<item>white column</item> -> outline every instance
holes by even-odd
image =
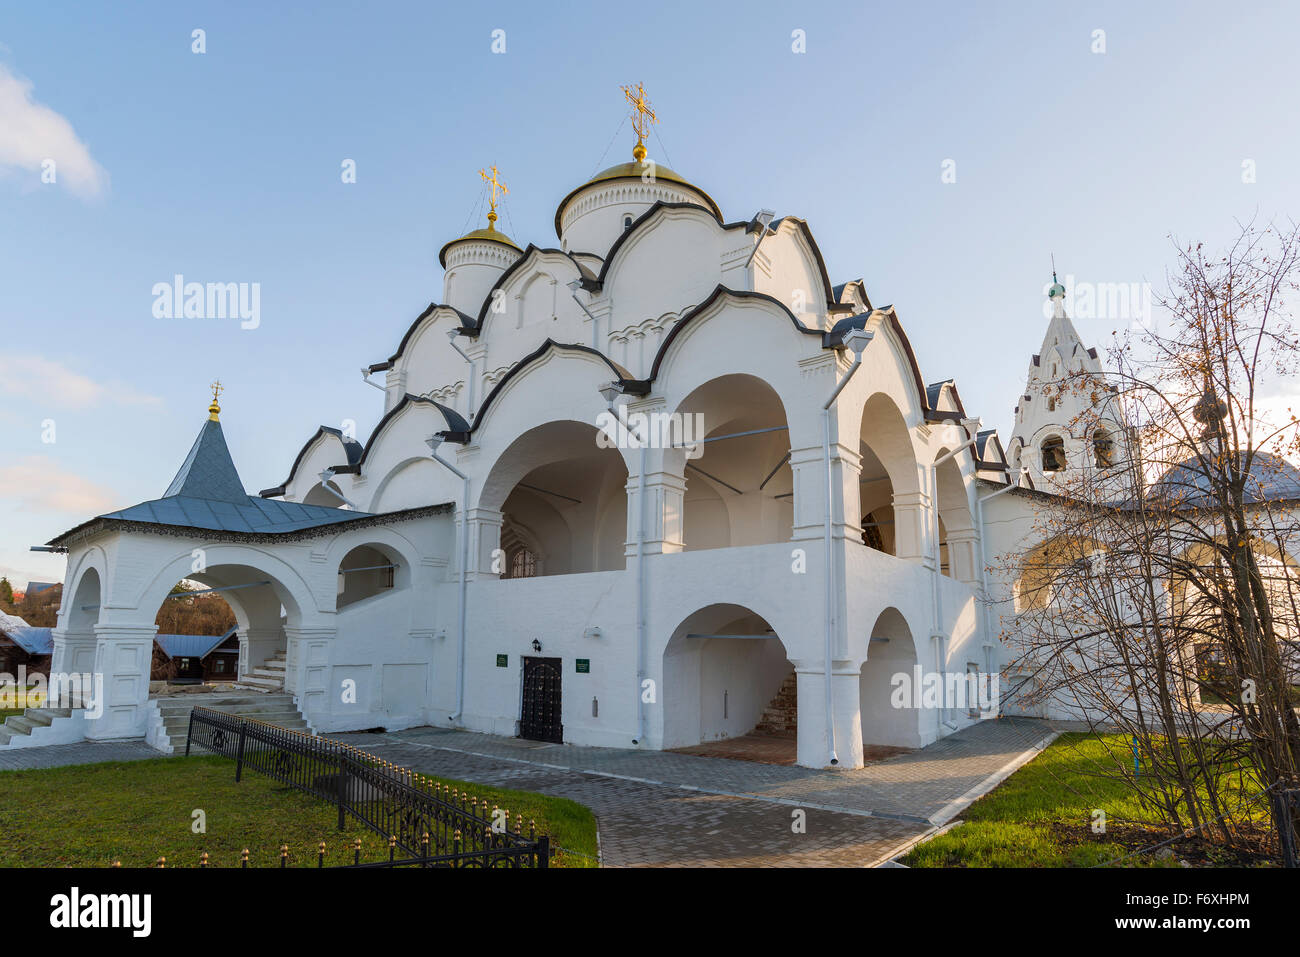
[[[146,711],[152,655],[156,625],[98,625],[94,626],[97,639],[93,672],[96,686],[95,716],[88,712],[87,737],[93,739],[143,737],[146,730]]]
[[[90,674],[94,669],[97,640],[93,631],[79,632],[70,632],[56,629],[52,632],[53,648],[51,663],[51,674]]]
[[[893,500],[895,527],[895,553],[897,557],[919,562],[929,567],[933,562],[928,543],[931,536],[930,527],[930,498],[924,491],[894,493]]]
[[[498,565],[494,571],[494,554],[500,547],[501,532],[503,521],[503,514],[500,510],[480,507],[468,509],[469,553],[468,579],[472,581],[477,579],[486,578],[492,579],[499,578],[504,569],[504,564]],[[457,576],[465,571],[457,568]],[[461,516],[465,515],[462,509]]]
[[[329,713],[335,701],[341,701],[342,689],[329,687],[330,677],[332,643],[337,631],[330,627],[286,627],[284,633],[287,646],[286,661],[286,690],[294,695],[300,711],[311,721],[313,715],[318,716]]]
[[[284,632],[279,626],[271,628],[249,628],[239,633],[239,663],[238,676],[242,678],[249,674],[252,670],[264,664],[268,658],[280,651],[286,650]]]
[[[790,462],[793,480],[793,540],[815,540],[824,538],[826,487],[824,467],[824,453],[821,445],[792,450]]]
[[[978,587],[981,583],[981,577],[978,556],[978,533],[973,529],[967,530],[949,531],[947,537],[947,545],[949,572],[951,576],[973,587]]]
[[[830,752],[825,715],[825,675],[819,662],[814,670],[796,665],[798,706],[797,762],[800,766],[816,768],[829,767]],[[864,765],[860,707],[860,669],[847,660],[835,660],[832,667],[833,717],[838,768],[858,768]]]
[[[684,547],[683,526],[685,479],[670,472],[654,471],[647,473],[645,483],[646,503],[645,518],[646,554],[681,552]],[[628,499],[627,512],[627,534],[625,542],[625,557],[635,557],[640,510],[638,476],[630,475],[625,487]]]

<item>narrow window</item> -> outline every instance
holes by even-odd
[[[625,231],[631,228],[633,221],[633,217],[629,214],[624,216],[623,224]]]
[[[536,577],[536,559],[533,553],[526,548],[521,548],[511,554],[509,561],[508,574],[503,577],[513,578]]]
[[[1097,432],[1093,442],[1094,450],[1094,459],[1096,467],[1100,469],[1108,469],[1114,465],[1114,442],[1109,433],[1104,430]]]
[[[1063,470],[1066,466],[1063,438],[1053,435],[1044,440],[1041,447],[1042,457],[1042,471],[1047,472],[1053,472]]]

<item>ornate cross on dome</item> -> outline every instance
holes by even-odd
[[[630,86],[621,87],[633,110],[631,117],[634,130],[638,136],[638,142],[633,151],[634,158],[638,162],[642,162],[646,155],[644,141],[649,129],[649,125],[657,122],[657,117],[651,108],[642,84],[638,83],[634,91]]]
[[[225,389],[218,379],[212,383],[210,387],[213,391],[213,397],[212,402],[209,408],[210,420],[217,422],[220,410],[219,401],[219,395]]]
[[[494,165],[488,168],[492,171],[490,177],[487,171],[480,169],[480,175],[483,180],[491,185],[490,208],[488,216],[489,228],[494,230],[494,224],[497,219],[496,208],[498,190],[503,194],[508,195],[508,190],[505,184],[498,179],[498,169]]]

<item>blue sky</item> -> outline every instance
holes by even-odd
[[[224,381],[222,424],[249,491],[278,483],[314,427],[354,419],[363,438],[381,414],[379,393],[360,382],[359,366],[387,358],[413,318],[442,292],[437,249],[464,230],[481,194],[477,169],[496,163],[511,190],[502,224],[519,243],[553,244],[554,205],[576,184],[630,151],[620,85],[643,81],[661,120],[650,154],[708,190],[731,220],[765,207],[809,220],[835,282],[862,276],[874,303],[896,305],[928,382],[955,376],[967,408],[1009,437],[1013,403],[1047,324],[1041,307],[1051,263],[1080,282],[1163,284],[1174,237],[1223,242],[1239,218],[1286,219],[1300,211],[1300,134],[1293,67],[1300,6],[1284,3],[724,4],[58,4],[9,5],[0,32],[0,575],[59,580],[63,561],[26,550],[94,514],[160,495],[204,420],[210,380]],[[261,326],[243,331],[236,320],[154,318],[152,286],[180,273],[192,280],[261,283]],[[1084,340],[1105,347],[1115,321],[1078,319]],[[38,157],[59,152],[58,182],[42,183]],[[342,160],[356,160],[357,183],[340,182]],[[506,31],[506,53],[491,53],[492,30]],[[191,52],[193,29],[206,31],[206,53]],[[806,54],[791,51],[793,30],[805,31]],[[956,161],[956,182],[940,181],[946,159]],[[1105,30],[1105,53],[1093,53],[1095,30]],[[1257,181],[1243,184],[1244,161],[1253,161]]]

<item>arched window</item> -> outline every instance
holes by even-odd
[[[1066,468],[1066,460],[1063,439],[1057,435],[1052,435],[1045,438],[1041,446],[1042,460],[1042,471],[1047,472],[1053,472],[1062,470]]]
[[[877,517],[876,512],[868,512],[863,518],[862,524],[863,544],[878,551],[886,551],[881,530],[882,523]]]
[[[537,573],[537,567],[536,558],[532,551],[525,547],[521,547],[509,554],[505,577],[510,579],[535,577]]]
[[[1100,469],[1108,469],[1114,465],[1114,441],[1109,432],[1104,429],[1099,429],[1094,436],[1093,445],[1095,466]]]
[[[625,214],[623,221],[623,226],[625,230],[630,229],[633,223],[633,217],[629,214]]]

